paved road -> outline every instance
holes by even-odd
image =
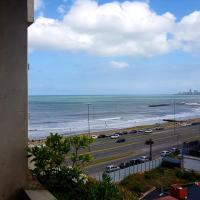
[[[167,150],[177,145],[177,141],[180,144],[186,141],[196,140],[200,138],[200,126],[190,126],[188,127],[184,127],[176,128],[175,135],[173,129],[171,129],[160,131],[156,131],[150,134],[140,134],[128,135],[120,136],[126,139],[126,142],[118,144],[115,139],[105,138],[101,139],[97,139],[97,140],[91,147],[91,152],[95,160],[100,163],[92,166],[87,167],[85,170],[89,175],[96,176],[104,170],[107,165],[112,164],[118,165],[122,162],[126,162],[133,158],[137,157],[141,155],[148,155],[149,151],[149,147],[143,143],[151,137],[154,141],[153,150],[153,154],[154,158],[158,156],[162,150]],[[99,162],[104,159],[112,160],[101,163]]]

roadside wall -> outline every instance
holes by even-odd
[[[26,154],[27,134],[27,25],[28,27],[27,18],[27,0],[0,0],[0,200],[11,199],[17,199],[19,193],[21,189],[25,184],[27,164]]]

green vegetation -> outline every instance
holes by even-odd
[[[97,181],[90,178],[82,172],[81,167],[82,169],[83,164],[89,162],[92,158],[89,153],[85,154],[81,154],[80,150],[88,148],[90,144],[95,140],[90,137],[85,135],[76,136],[65,138],[57,134],[50,134],[46,141],[44,145],[36,146],[32,148],[28,148],[28,157],[30,157],[31,162],[33,162],[35,167],[32,171],[34,176],[51,192],[56,196],[58,200],[125,200],[134,200],[132,193],[128,192],[122,187],[112,183],[109,176],[107,174],[103,174],[102,181]],[[68,165],[66,159],[67,157],[71,159]]]
[[[162,187],[167,188],[172,184],[176,183],[181,184],[183,184],[196,181],[200,181],[200,175],[192,172],[184,172],[180,170],[182,169],[176,168],[165,168],[161,167],[151,171],[140,174],[131,175],[124,179],[120,184],[128,190],[132,192],[135,196],[140,196],[140,194],[145,192],[155,186],[156,187]]]

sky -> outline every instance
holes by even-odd
[[[29,85],[29,95],[87,95],[138,94],[171,94],[192,89],[200,90],[200,58],[200,1],[196,0],[130,0],[126,1],[120,0],[117,1],[105,0],[35,0],[35,23],[30,26],[28,30]]]

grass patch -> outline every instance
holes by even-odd
[[[124,179],[120,184],[131,192],[136,195],[140,195],[140,194],[145,192],[155,186],[156,187],[161,187],[168,188],[170,185],[175,183],[180,184],[185,184],[191,182],[200,181],[200,174],[196,174],[192,172],[182,172],[181,169],[177,168],[172,169],[170,168],[165,168],[161,167],[151,171],[140,174],[131,175]]]

